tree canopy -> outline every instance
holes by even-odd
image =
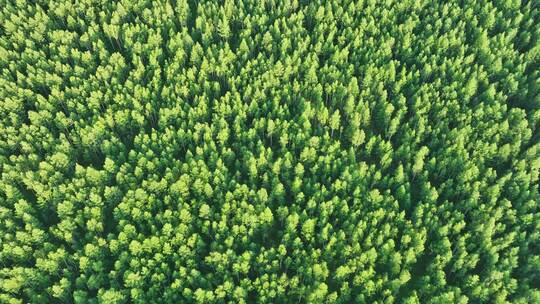
[[[513,0],[427,1],[423,0],[263,1],[125,0],[115,1],[0,0],[0,303],[252,303],[540,303],[540,7],[536,1]]]

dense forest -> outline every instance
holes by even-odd
[[[192,0],[84,0],[80,1],[0,0],[0,303],[434,303],[540,303],[540,6],[538,1],[516,0],[425,1],[417,0],[345,0],[341,1],[257,0],[196,1]]]

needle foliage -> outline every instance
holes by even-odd
[[[269,1],[103,0],[60,1],[50,0],[0,0],[0,303],[434,303],[540,303],[540,200],[539,185],[540,151],[540,7],[537,1],[517,0],[424,1],[418,0]]]

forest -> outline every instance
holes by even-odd
[[[115,304],[126,303],[310,303],[423,304],[540,303],[540,2],[532,0],[315,0],[0,0],[0,304],[46,303]]]

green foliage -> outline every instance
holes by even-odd
[[[130,1],[30,1],[0,0],[0,303],[536,303],[540,301],[540,133],[540,10],[536,1],[297,1]]]

